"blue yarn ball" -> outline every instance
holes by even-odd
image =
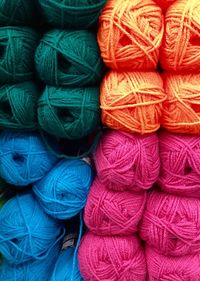
[[[90,165],[84,161],[80,160],[62,160],[43,178],[39,181],[34,184],[33,189],[41,205],[44,209],[46,213],[58,219],[69,219],[73,217],[79,213],[85,206],[90,187],[92,183],[93,179],[93,171]]]
[[[41,138],[41,136],[37,133],[32,132],[26,133],[14,131],[4,131],[0,136],[0,176],[6,181],[11,184],[18,186],[26,186],[42,178],[54,165],[57,161],[57,157],[50,152]]]
[[[11,263],[18,264],[33,260],[42,260],[46,258],[51,250],[59,240],[61,241],[65,233],[64,225],[46,214],[38,203],[34,196],[30,193],[26,193],[18,195],[7,201],[0,211],[0,251],[6,260]]]

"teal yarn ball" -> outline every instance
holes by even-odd
[[[42,129],[51,134],[59,137],[68,139],[72,140],[79,139],[90,134],[97,128],[100,123],[100,110],[99,93],[99,89],[94,87],[86,88],[65,88],[59,87],[47,86],[45,90],[39,100],[38,105],[38,120],[40,125]]]
[[[5,259],[10,263],[19,264],[36,260],[41,261],[47,257],[51,250],[59,241],[62,242],[65,231],[65,226],[52,218],[45,213],[35,198],[31,193],[24,193],[15,197],[14,197],[5,203],[3,207],[0,210],[0,251]]]
[[[41,8],[42,14],[44,18],[47,22],[53,26],[60,28],[75,29],[87,29],[95,25],[97,22],[102,9],[106,2],[106,0],[66,0],[62,1],[58,0],[39,0],[39,4]]]
[[[35,50],[38,44],[39,37],[37,33],[32,29],[24,27],[1,27],[0,30],[0,83],[12,83],[23,82],[27,80],[31,80],[33,76],[34,70],[34,58]]]
[[[37,86],[34,82],[30,81],[28,82],[20,83],[11,85],[9,84],[0,85],[0,127],[4,128],[21,129],[28,129],[33,130],[38,127],[37,116],[37,104],[40,92]]]
[[[82,30],[80,31],[67,31],[54,29],[45,34],[41,40],[36,52],[35,58],[36,68],[40,79],[47,84],[51,85],[77,87],[97,85],[101,81],[103,66],[100,56],[99,49],[95,35],[91,32]]]
[[[16,186],[27,186],[32,183],[40,179],[55,165],[58,160],[56,156],[49,151],[39,134],[34,132],[25,132],[4,130],[0,135],[0,176],[7,182]]]
[[[85,206],[90,187],[93,181],[94,174],[91,166],[82,160],[62,160],[44,177],[39,181],[35,183],[33,187],[33,191],[40,203],[46,213],[53,217],[57,219],[66,220],[71,218],[77,215]]]

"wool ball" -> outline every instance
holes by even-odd
[[[199,136],[193,136],[177,134],[173,134],[165,132],[160,133],[160,149],[161,169],[159,179],[159,184],[162,189],[167,192],[172,193],[179,195],[185,196],[196,197],[200,198],[200,187],[199,183],[200,177],[200,140]]]
[[[163,109],[162,103],[166,98],[163,87],[163,83],[159,74],[155,72],[122,72],[110,71],[103,79],[100,92],[101,92],[100,99],[102,111],[102,123],[113,129],[120,130],[132,133],[140,133],[140,134],[156,132],[160,126],[160,121]]]
[[[166,74],[164,77],[164,86],[167,97],[166,101],[163,104],[163,112],[161,126],[172,132],[177,133],[196,134],[200,135],[200,95],[199,86],[200,74],[191,73],[193,74]]]
[[[171,71],[184,71],[188,73],[188,71],[199,71],[200,63],[200,23],[199,19],[200,9],[200,1],[193,1],[183,0],[181,1],[177,1],[172,4],[168,10],[165,17],[165,31],[161,50],[161,54],[160,58],[163,69]]]
[[[12,83],[23,82],[29,80],[33,78],[34,68],[34,56],[35,50],[37,46],[39,37],[37,33],[32,29],[24,27],[0,27],[0,39],[1,37],[0,44],[0,83]]]
[[[153,0],[162,8],[163,12],[167,12],[165,11],[177,0]]]
[[[70,31],[53,29],[45,34],[41,40],[36,52],[35,58],[36,68],[40,79],[47,84],[61,86],[79,87],[86,86],[92,86],[96,85],[100,82],[102,75],[103,65],[100,57],[99,50],[95,35],[92,32],[83,30],[79,31]]]
[[[34,261],[36,260],[41,261],[46,258],[48,254],[55,245],[57,243],[62,240],[65,233],[64,225],[49,217],[42,209],[35,198],[31,193],[23,193],[12,198],[0,209],[0,251],[9,263],[20,264],[30,261]]]
[[[89,87],[91,88],[66,88],[60,87],[46,86],[45,90],[43,94],[39,100],[38,107],[38,118],[41,128],[47,132],[53,135],[63,138],[71,139],[72,140],[76,139],[80,139],[88,135],[97,129],[100,123],[99,94],[99,88]]]
[[[118,281],[129,281],[131,280],[144,281],[146,276],[146,263],[144,253],[138,239],[134,236],[120,237],[121,236],[103,237],[97,236],[90,233],[87,233],[83,238],[80,246],[78,255],[80,270],[84,280],[87,281],[97,281],[101,280]]]
[[[150,193],[141,224],[140,233],[141,238],[145,241],[152,247],[156,248],[161,253],[165,255],[180,256],[197,253],[200,252],[200,245],[199,241],[200,233],[200,208],[199,199],[185,197],[181,197],[157,191]]]
[[[145,190],[151,188],[153,184],[157,181],[159,174],[160,167],[159,146],[158,138],[156,134],[143,135],[131,134],[120,131],[107,131],[102,137],[98,145],[94,158],[99,179],[104,185],[110,189],[118,191],[128,190],[135,191]]]
[[[39,181],[34,184],[33,190],[46,213],[56,218],[65,220],[73,217],[79,213],[85,206],[90,187],[92,183],[93,179],[93,170],[89,164],[82,160],[62,160],[44,177]]]
[[[98,40],[101,52],[101,55],[106,65],[110,68],[118,70],[149,70],[156,69],[159,57],[159,49],[162,41],[164,26],[162,13],[160,7],[152,0],[138,0],[134,1],[126,0],[108,0],[100,17],[100,26],[98,34]]]
[[[45,21],[51,25],[59,28],[74,29],[87,29],[94,26],[97,22],[100,14],[103,7],[107,0],[66,0],[62,1],[58,0],[39,0],[38,3]]]
[[[200,254],[193,255],[189,255],[177,257],[168,256],[164,256],[160,254],[156,251],[150,247],[147,247],[146,252],[147,265],[148,269],[149,281],[158,281],[162,280],[173,281],[177,280],[184,281],[195,281],[200,280],[200,268],[199,264],[200,260]]]
[[[31,132],[9,131],[6,130],[0,134],[0,176],[7,182],[16,186],[26,186],[41,179],[57,162],[57,157],[53,155],[51,151],[49,151],[38,133]]]
[[[19,83],[15,85],[11,85],[5,84],[0,87],[0,125],[2,128],[23,129],[37,129],[37,102],[39,95],[39,90],[37,86],[34,82],[30,81],[28,82]]]
[[[117,192],[107,189],[105,185],[101,184],[98,178],[96,178],[91,188],[86,204],[84,216],[84,220],[89,230],[93,232],[94,234],[107,236],[108,235],[130,235],[134,233],[138,230],[138,224],[142,217],[146,201],[146,193],[142,192],[138,193],[134,193],[126,191],[122,192]]]

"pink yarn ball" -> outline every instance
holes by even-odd
[[[200,197],[200,136],[195,136],[187,135],[173,134],[166,132],[160,133],[160,147],[161,169],[159,180],[160,187],[165,191],[170,193],[174,193],[179,195],[195,197]]]
[[[120,236],[106,237],[93,235],[92,233],[87,233],[83,238],[80,246],[78,255],[80,270],[83,277],[84,281],[129,281],[131,280],[144,281],[146,276],[146,264],[144,252],[138,240],[135,236],[119,237]]]
[[[148,281],[196,281],[200,280],[200,254],[192,255],[188,255],[180,257],[164,256],[160,254],[148,246],[146,250],[146,255],[148,271]]]
[[[146,199],[146,192],[134,193],[128,191],[120,192],[116,192],[108,189],[96,178],[92,186],[88,197],[87,202],[85,209],[84,219],[87,226],[92,232],[98,235],[129,235],[137,231],[138,224],[141,219],[144,210]]]
[[[125,190],[127,189],[137,191],[143,189],[144,190],[151,188],[154,183],[158,180],[160,166],[159,153],[159,142],[156,134],[145,135],[131,134],[118,131],[108,131],[102,138],[97,149],[95,157],[97,172],[100,179],[109,188],[118,191]]]
[[[161,192],[154,191],[150,194],[147,200],[146,209],[144,213],[140,228],[140,234],[142,239],[165,255],[174,255],[172,256],[191,254],[200,252],[200,200],[193,198],[181,197]]]

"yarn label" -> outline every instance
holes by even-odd
[[[75,246],[75,242],[77,238],[77,234],[75,233],[70,233],[69,235],[65,236],[63,243],[62,250],[64,250],[68,248],[69,247],[73,247]]]

